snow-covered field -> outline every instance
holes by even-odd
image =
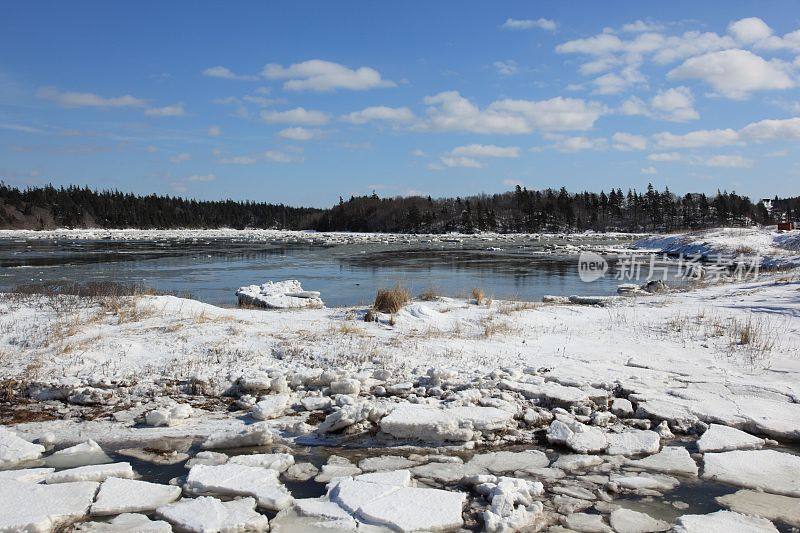
[[[81,531],[373,531],[665,531],[774,531],[800,525],[800,271],[789,269],[744,282],[709,285],[693,290],[597,300],[598,305],[438,299],[411,302],[394,315],[377,313],[377,322],[363,320],[368,308],[228,309],[170,296],[88,298],[0,294],[0,437],[0,531],[46,531],[74,522]],[[792,234],[743,234],[740,247],[732,230],[640,242],[640,246],[679,254],[678,246],[705,246],[709,253],[746,246],[773,259],[794,245]],[[719,495],[716,501],[704,491],[710,482]],[[165,479],[152,472],[173,472]]]

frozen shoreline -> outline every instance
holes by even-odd
[[[323,500],[298,499],[284,508],[272,528],[311,527],[338,515],[340,531],[351,526],[413,528],[371,499],[360,512],[345,495],[366,483],[388,483],[396,502],[413,506],[419,490],[443,489],[456,497],[419,492],[424,499],[440,497],[450,513],[430,515],[437,528],[450,531],[464,525],[511,530],[515,527],[609,528],[625,520],[686,523],[670,495],[673,488],[712,481],[745,491],[723,505],[742,515],[705,515],[704,520],[763,520],[792,524],[798,515],[763,514],[746,489],[763,490],[770,504],[791,507],[800,501],[800,468],[780,444],[796,448],[800,435],[800,272],[791,269],[752,281],[705,286],[692,291],[620,298],[605,306],[498,301],[478,302],[447,298],[409,304],[394,316],[380,315],[378,322],[363,322],[366,307],[265,311],[223,308],[170,296],[139,296],[110,301],[64,297],[0,295],[0,382],[7,401],[0,406],[8,428],[21,438],[58,449],[92,439],[106,450],[163,448],[194,456],[202,448],[238,455],[236,448],[300,456],[303,445],[361,448],[375,461],[326,458],[318,479],[335,479]],[[184,500],[200,492],[218,497],[255,494],[254,506],[277,505],[282,488],[222,486],[213,471],[198,471],[184,486]],[[623,500],[651,497],[664,505],[652,507],[652,517],[618,513]],[[230,463],[279,470],[280,484],[296,473],[257,456]],[[374,463],[390,473],[377,482],[357,478]],[[4,464],[1,468],[40,467],[35,458]],[[175,511],[163,509],[155,515],[179,526]],[[494,455],[516,445],[529,451]],[[479,451],[456,461],[454,451]],[[469,502],[459,518],[462,494]]]

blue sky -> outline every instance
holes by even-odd
[[[518,183],[534,188],[565,186],[572,191],[667,186],[675,192],[732,190],[755,197],[800,195],[800,5],[793,1],[719,2],[362,2],[83,2],[18,2],[4,5],[0,34],[0,180],[23,187],[47,182],[206,198],[246,199],[325,206],[351,194],[446,196],[505,191]]]

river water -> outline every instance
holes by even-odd
[[[320,291],[327,306],[349,306],[371,302],[377,288],[401,284],[415,295],[430,288],[444,296],[465,297],[476,286],[488,296],[500,299],[539,300],[545,295],[613,295],[621,281],[611,274],[591,283],[582,282],[578,273],[578,252],[584,249],[620,248],[632,244],[632,239],[616,239],[606,242],[597,238],[571,237],[566,243],[562,236],[533,240],[522,238],[494,242],[484,239],[429,242],[384,243],[306,244],[243,241],[236,239],[169,239],[141,241],[13,239],[0,240],[0,291],[8,291],[21,284],[59,281],[136,283],[164,292],[188,295],[195,299],[221,306],[236,305],[235,291],[238,287],[272,280],[299,279],[306,290]],[[616,256],[608,255],[609,262],[613,264]]]

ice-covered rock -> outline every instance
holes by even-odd
[[[102,484],[90,512],[93,515],[114,515],[122,513],[150,512],[161,506],[177,500],[181,494],[181,488],[176,486],[159,484],[135,480],[111,477]]]
[[[66,468],[96,464],[102,464],[114,462],[102,449],[95,441],[90,439],[82,443],[57,451],[44,459],[47,466],[58,468]]]
[[[235,292],[240,305],[243,305],[273,309],[320,308],[324,305],[319,292],[313,291],[305,291],[298,280],[288,280],[276,282],[268,281],[261,285],[253,285],[241,287]]]
[[[0,426],[0,469],[4,469],[25,461],[38,459],[45,451],[45,447],[38,444],[31,443],[19,437],[12,431]]]
[[[306,462],[297,463],[289,467],[284,474],[284,476],[287,480],[294,481],[307,481],[317,475],[319,471],[317,467],[310,463]]]
[[[222,431],[211,434],[205,440],[201,446],[205,449],[213,449],[263,446],[272,443],[274,438],[274,434],[268,425],[264,421],[247,426],[241,430],[227,431]]]
[[[149,426],[171,426],[179,424],[191,417],[194,413],[193,408],[187,404],[177,404],[171,407],[167,407],[151,410],[145,416],[145,423]]]
[[[274,470],[264,468],[234,464],[226,464],[217,466],[195,465],[189,472],[184,486],[187,491],[193,494],[210,494],[224,496],[251,496],[257,499],[259,507],[270,510],[277,511],[288,507],[292,502],[292,496],[278,479],[278,473]]]
[[[356,379],[349,378],[331,382],[330,389],[331,394],[340,394],[353,395],[357,396],[360,392],[361,388],[361,382]]]
[[[93,387],[80,387],[71,392],[68,398],[68,402],[72,404],[86,406],[111,405],[117,402],[113,390]]]
[[[39,483],[43,482],[47,475],[54,472],[55,468],[26,468],[28,469],[10,470],[4,470],[0,471],[0,484],[5,480],[12,480],[22,482],[35,483]]]
[[[778,533],[777,529],[769,520],[728,511],[721,510],[713,513],[702,515],[684,515],[679,517],[674,527],[675,533]]]
[[[200,451],[193,457],[186,462],[185,467],[189,469],[194,466],[200,464],[212,466],[224,464],[228,462],[229,458],[226,454],[212,451]]]
[[[319,396],[307,396],[301,400],[301,403],[307,411],[326,411],[331,408],[332,401],[329,397]]]
[[[190,533],[230,532],[260,532],[269,530],[269,525],[267,517],[256,512],[256,500],[252,498],[245,498],[223,502],[214,497],[199,497],[191,499],[183,499],[177,502],[158,508],[155,514],[173,524],[175,530]]]
[[[666,531],[670,529],[671,525],[667,522],[653,518],[645,513],[639,512],[624,508],[620,508],[610,513],[609,520],[613,529],[617,533],[646,533]]]
[[[335,432],[371,418],[376,418],[376,406],[370,402],[363,401],[354,403],[350,405],[345,405],[337,409],[328,415],[318,427],[319,433],[326,433]]]
[[[737,429],[723,425],[712,423],[697,442],[698,448],[701,453],[740,450],[760,449],[764,444],[764,439],[759,438]]]
[[[5,480],[0,483],[0,532],[48,532],[81,519],[85,517],[97,491],[98,482],[82,482],[47,485]]]
[[[75,531],[85,533],[172,533],[172,528],[168,522],[157,520],[150,520],[146,515],[126,513],[115,517],[107,522],[86,522],[76,525]]]
[[[114,477],[131,479],[137,476],[128,462],[120,462],[97,465],[89,465],[69,469],[51,473],[45,479],[45,483],[49,484],[66,483],[84,481],[102,482],[109,478]]]
[[[289,399],[289,394],[277,394],[275,395],[265,396],[258,402],[254,406],[251,411],[251,416],[257,420],[268,420],[282,416],[287,406]]]
[[[648,430],[637,430],[633,429],[618,433],[612,433],[608,434],[608,446],[607,453],[610,455],[629,455],[652,454],[657,453],[660,448],[660,436],[656,432]]]
[[[791,497],[749,490],[741,490],[731,494],[717,497],[716,501],[722,506],[732,511],[743,514],[765,518],[772,521],[781,522],[800,529],[800,499]]]
[[[740,487],[789,496],[800,497],[800,456],[780,452],[773,450],[749,450],[717,453],[705,453],[704,458],[704,465],[703,478],[731,484]]]
[[[281,453],[273,453],[269,454],[259,454],[234,456],[229,459],[229,464],[236,464],[261,467],[271,469],[281,473],[285,471],[294,464],[294,458],[291,454]]]
[[[693,476],[698,476],[698,466],[685,448],[678,446],[664,447],[660,452],[645,458],[637,460],[627,460],[624,465],[640,469],[655,472]]]
[[[490,504],[489,508],[483,512],[484,526],[486,531],[495,532],[516,531],[530,529],[543,512],[543,504],[533,499],[540,496],[544,493],[543,485],[539,482],[535,482],[522,479],[506,477],[500,477],[496,483],[484,483],[477,486],[476,490],[484,496]]]

